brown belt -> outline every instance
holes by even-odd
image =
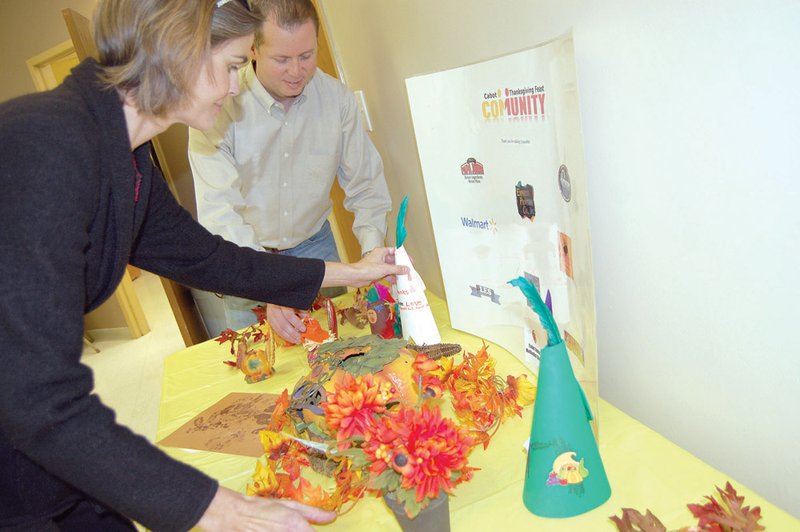
[[[268,252],[273,253],[281,253],[289,250],[293,248],[278,249],[280,248],[269,247],[263,246],[263,249]]]

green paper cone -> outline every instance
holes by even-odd
[[[527,509],[538,516],[558,518],[571,517],[587,512],[599,506],[609,499],[611,490],[591,427],[592,413],[583,391],[574,375],[566,348],[552,314],[534,286],[523,276],[508,282],[523,292],[531,309],[537,314],[548,335],[548,344],[541,352],[537,389],[529,446],[523,494],[523,501]]]
[[[591,413],[581,388],[573,373],[564,341],[547,347],[542,350],[523,492],[523,500],[526,508],[534,514],[543,517],[561,518],[575,516],[589,511],[603,504],[612,494],[590,423]]]

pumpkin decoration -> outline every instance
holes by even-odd
[[[392,402],[412,406],[418,404],[420,387],[414,380],[414,364],[419,353],[427,353],[432,359],[461,353],[461,346],[457,344],[439,344],[432,346],[415,346],[400,338],[385,339],[377,335],[359,337],[325,343],[309,354],[310,372],[298,381],[291,396],[289,409],[299,432],[305,432],[310,440],[321,441],[329,438],[335,431],[326,424],[324,411],[320,405],[336,387],[344,385],[346,380],[368,375],[377,376],[391,387],[386,393],[394,398]]]

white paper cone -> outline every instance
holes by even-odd
[[[424,282],[414,268],[403,245],[395,251],[395,261],[397,265],[404,265],[409,268],[410,274],[397,276],[397,299],[403,335],[406,340],[412,339],[416,345],[429,345],[441,343],[441,338],[430,308],[425,292]]]

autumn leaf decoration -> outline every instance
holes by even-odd
[[[760,507],[743,506],[744,496],[739,496],[731,484],[727,482],[724,490],[716,486],[717,492],[720,498],[719,503],[713,495],[706,496],[706,504],[688,504],[687,507],[698,520],[697,526],[679,528],[678,532],[708,531],[713,532],[752,532],[766,529],[757,522],[761,519],[761,512]],[[667,532],[667,528],[648,509],[645,515],[634,509],[623,508],[621,517],[611,516],[610,518],[621,532]]]
[[[448,357],[435,360],[422,352],[416,352],[401,339],[387,340],[373,335],[327,343],[318,349],[320,364],[346,370],[340,379],[333,381],[332,389],[323,390],[324,397],[318,406],[322,416],[297,419],[297,409],[292,407],[288,390],[281,395],[267,429],[260,433],[265,452],[248,487],[248,495],[287,498],[343,513],[343,504],[354,503],[366,494],[395,496],[411,519],[443,492],[451,494],[458,485],[471,479],[476,468],[469,465],[468,457],[477,445],[486,447],[500,423],[513,416],[521,416],[523,407],[534,402],[536,390],[525,375],[503,379],[497,375],[486,344],[475,354],[465,352],[460,364]],[[413,401],[407,403],[394,379],[397,373],[381,374],[382,370],[400,356],[410,356],[410,382],[414,383]],[[302,474],[314,455],[316,461],[321,453],[332,470],[329,481],[314,485]],[[453,417],[443,415],[442,407],[449,395]]]

